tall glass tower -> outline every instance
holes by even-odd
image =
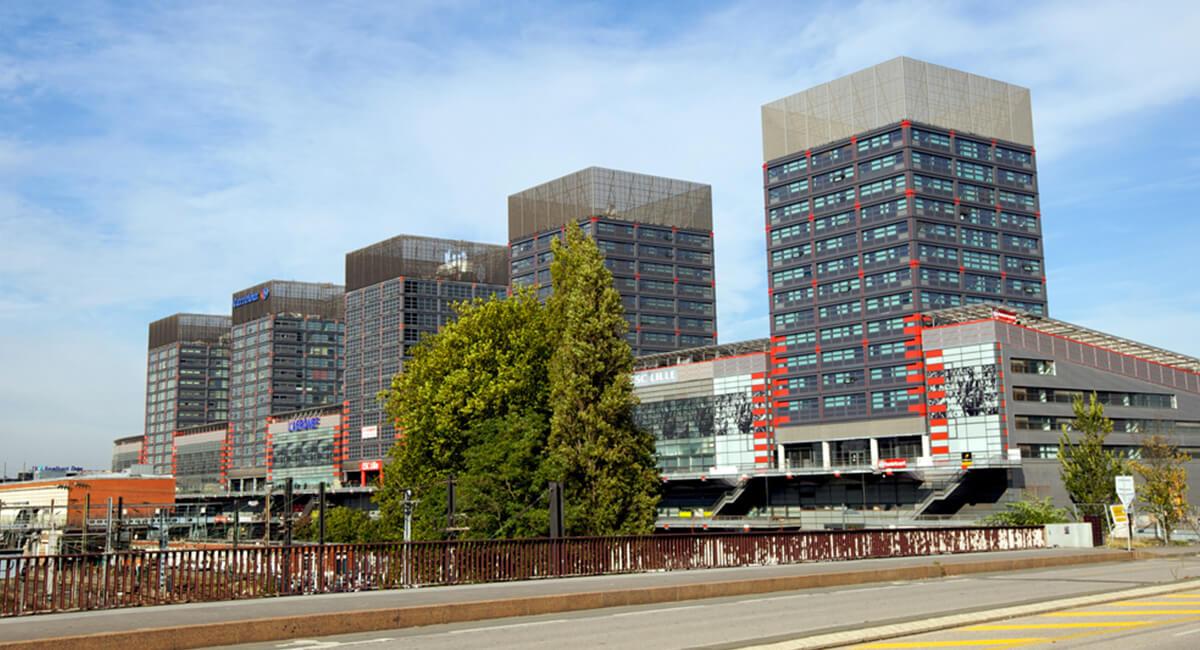
[[[598,243],[622,300],[629,327],[627,338],[635,355],[711,345],[717,342],[711,194],[710,185],[616,170],[591,167],[509,196],[508,205],[512,286],[538,286],[543,296],[550,293],[551,243],[571,221],[577,222]]]
[[[980,303],[1008,304],[1041,316],[1048,312],[1029,89],[908,58],[897,58],[762,106],[763,170],[772,335],[771,392],[777,436],[788,442],[822,439],[828,422],[863,420],[863,432],[890,437],[923,434],[922,395],[909,379],[922,372],[914,315],[923,311]]]
[[[222,474],[227,486],[236,491],[261,489],[268,479],[267,416],[312,407],[341,404],[344,361],[343,286],[334,284],[271,280],[233,294],[232,307],[229,435],[223,459]]]

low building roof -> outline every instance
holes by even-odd
[[[1034,314],[1008,306],[988,304],[976,304],[943,309],[924,314],[927,322],[935,326],[951,325],[983,320],[994,320],[1016,324],[1040,332],[1099,347],[1148,361],[1200,374],[1200,359],[1059,320]]]

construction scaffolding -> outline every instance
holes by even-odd
[[[429,280],[444,280],[499,285],[508,285],[508,246],[460,240],[443,239],[408,235],[400,235],[346,254],[345,264],[346,290],[351,291],[399,277]]]
[[[647,224],[710,232],[712,228],[712,199],[711,186],[693,182],[596,167],[590,167],[512,195],[508,199],[509,225],[509,240],[514,241],[541,232],[562,227],[571,222],[595,216]]]

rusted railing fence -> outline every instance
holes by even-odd
[[[273,596],[642,572],[789,564],[807,562],[1039,548],[1045,545],[1042,528],[992,528],[684,534],[633,537],[461,541],[157,551],[0,558],[0,616],[179,603],[231,600]]]

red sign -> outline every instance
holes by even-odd
[[[994,308],[992,311],[992,315],[993,319],[1010,324],[1017,324],[1017,314],[1011,311]]]
[[[895,458],[893,459],[881,459],[879,462],[879,469],[903,469],[907,468],[907,460],[902,458]]]
[[[381,461],[375,460],[371,461],[360,461],[359,470],[364,472],[369,471],[381,471],[382,467]]]

